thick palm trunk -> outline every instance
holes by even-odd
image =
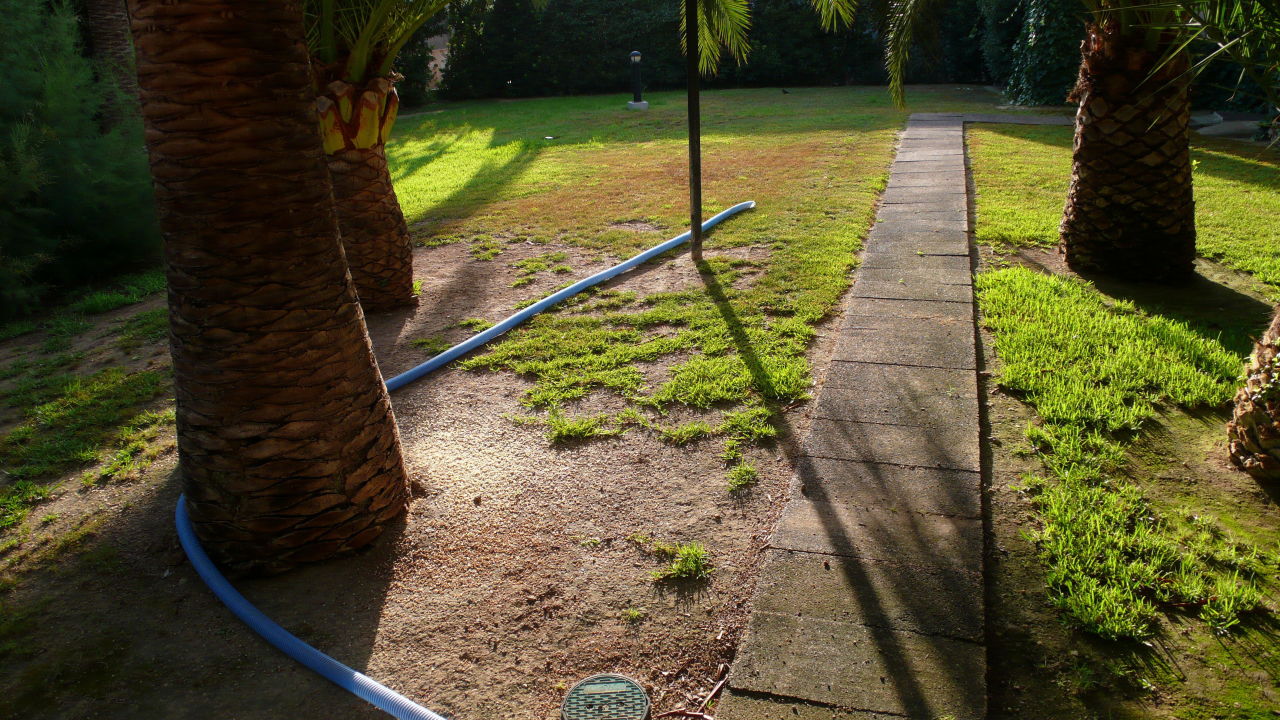
[[[133,49],[130,34],[129,18],[125,0],[83,0],[83,24],[87,32],[92,55],[103,72],[117,84],[123,94],[122,98],[111,98],[103,110],[104,122],[108,127],[113,126],[132,109],[121,105],[125,103],[136,103],[139,93],[134,64]]]
[[[398,107],[398,99],[391,78],[378,78],[359,88],[340,81],[331,82],[317,101],[343,243],[361,303],[366,310],[381,310],[413,304],[412,245],[407,226],[392,185],[385,156],[385,142],[394,123]]]
[[[407,482],[396,426],[338,238],[331,192],[317,127],[298,0],[130,0],[148,146],[165,242],[181,473],[196,530],[213,557],[236,571],[275,571],[364,546],[407,506]]]
[[[1160,282],[1181,282],[1194,274],[1195,232],[1189,141],[1189,101],[1185,53],[1151,76],[1161,58],[1144,45],[1144,29],[1123,32],[1117,22],[1109,21],[1091,26],[1082,48],[1081,74],[1071,99],[1078,100],[1072,178],[1061,231],[1062,248],[1069,266],[1078,271]]]
[[[1259,480],[1280,480],[1280,364],[1276,361],[1280,352],[1280,310],[1278,310],[1270,326],[1256,345],[1247,370],[1245,385],[1237,392],[1233,417],[1228,426],[1230,457],[1235,465]]]

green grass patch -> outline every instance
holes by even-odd
[[[473,332],[478,333],[493,327],[496,323],[480,318],[467,318],[455,324],[455,327],[471,330]]]
[[[411,345],[415,348],[419,349],[433,356],[441,353],[455,345],[442,337],[438,336],[429,336],[431,337],[418,338],[411,341]]]
[[[69,304],[66,309],[70,312],[91,315],[105,312],[139,302],[149,296],[164,290],[166,286],[165,276],[160,269],[143,273],[124,276],[116,279],[107,288],[86,293]]]
[[[12,482],[0,490],[0,529],[12,526],[25,517],[25,509],[48,490],[35,482],[76,465],[95,461],[103,447],[109,444],[115,433],[139,414],[138,406],[157,397],[167,387],[167,376],[157,371],[127,372],[120,368],[110,368],[86,377],[65,374],[32,378],[20,396],[33,400],[26,407],[27,420],[0,439],[0,461]]]
[[[1128,302],[1109,299],[1083,281],[1012,268],[981,274],[975,283],[984,323],[992,332],[1000,367],[997,383],[1035,407],[1041,422],[1028,428],[1028,442],[1044,463],[1047,475],[1024,478],[1024,487],[1041,516],[1042,527],[1034,537],[1046,566],[1050,599],[1084,629],[1109,639],[1150,637],[1158,612],[1176,610],[1197,614],[1215,630],[1226,631],[1259,606],[1262,582],[1275,571],[1274,560],[1220,529],[1200,528],[1158,512],[1139,488],[1118,475],[1129,442],[1162,405],[1192,408],[1225,403],[1234,393],[1242,358],[1181,322],[1143,312]]]
[[[158,308],[139,313],[126,320],[117,337],[116,342],[117,347],[126,352],[131,352],[145,344],[160,342],[167,337],[168,329],[168,308]]]
[[[975,125],[967,133],[975,185],[978,189],[976,240],[1004,252],[1020,247],[1050,247],[1056,244],[1070,177],[1073,129],[1069,127],[997,125]],[[1271,300],[1280,300],[1280,153],[1222,140],[1198,137],[1192,140],[1198,253],[1256,277],[1270,288]]]
[[[33,320],[25,319],[21,320],[11,321],[0,325],[0,342],[32,332],[38,329],[38,324]]]
[[[693,421],[677,426],[659,428],[659,433],[663,441],[678,446],[687,444],[711,436],[715,431],[713,427],[704,421]]]
[[[547,439],[553,443],[567,443],[595,438],[615,436],[625,431],[614,420],[613,416],[605,415],[581,416],[567,416],[558,411],[553,411],[545,419]]]
[[[118,429],[116,440],[111,444],[114,448],[104,466],[82,475],[81,482],[86,485],[94,485],[107,481],[136,477],[152,465],[164,449],[154,441],[164,429],[173,425],[175,418],[174,409],[160,411],[144,411],[139,413]]]
[[[658,582],[680,580],[703,580],[709,578],[714,571],[709,553],[701,543],[692,542],[673,545],[658,543],[653,544],[653,550],[656,555],[668,560],[668,565],[652,572],[653,579]]]
[[[743,462],[730,468],[727,474],[728,488],[729,492],[738,492],[754,485],[758,480],[758,472],[754,466],[749,463]]]
[[[538,273],[548,271],[556,273],[567,273],[573,271],[570,266],[559,263],[568,257],[564,252],[550,252],[521,260],[511,264],[511,267],[517,270],[517,278],[510,287],[519,287],[533,282]]]

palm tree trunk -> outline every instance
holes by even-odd
[[[1280,352],[1280,307],[1271,324],[1256,345],[1246,372],[1246,383],[1236,394],[1233,418],[1228,424],[1229,451],[1231,459],[1235,465],[1259,480],[1280,480],[1280,364],[1276,361]]]
[[[125,0],[83,0],[83,24],[87,32],[91,53],[104,74],[113,80],[122,93],[124,97],[111,97],[103,109],[103,120],[106,127],[113,127],[131,108],[125,105],[136,103],[139,93],[136,74],[134,70],[134,54],[130,34],[129,16],[127,10]]]
[[[397,429],[338,238],[332,198],[319,137],[299,0],[130,0],[152,171],[165,241],[181,472],[195,529],[212,556],[233,571],[271,572],[349,551],[372,542],[407,505],[407,482]]]
[[[411,238],[391,182],[385,152],[385,142],[394,123],[398,107],[398,97],[393,86],[394,78],[376,78],[361,89],[340,81],[331,82],[318,100],[324,144],[333,185],[342,240],[361,303],[365,310],[375,311],[414,305]]]
[[[1190,106],[1185,52],[1152,75],[1161,57],[1145,45],[1144,28],[1124,32],[1115,20],[1090,25],[1082,50],[1080,77],[1071,98],[1078,101],[1072,177],[1061,232],[1062,249],[1070,267],[1077,271],[1160,282],[1182,282],[1194,275],[1195,225],[1189,145]]]

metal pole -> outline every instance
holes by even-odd
[[[633,55],[631,64],[632,68],[633,102],[639,104],[642,100],[642,88],[640,63]]]
[[[694,262],[700,262],[702,258],[702,208],[700,146],[700,120],[698,50],[698,5],[701,0],[685,0],[685,14],[688,96],[690,212],[691,254]]]

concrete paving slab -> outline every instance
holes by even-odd
[[[931,300],[968,303],[972,302],[972,292],[969,286],[913,283],[909,285],[905,283],[877,281],[857,281],[852,292],[852,297],[859,298],[899,299],[912,300]]]
[[[891,175],[910,174],[922,174],[937,175],[947,173],[951,174],[962,173],[966,170],[961,156],[957,156],[953,159],[941,160],[936,159],[895,162],[891,167]]]
[[[933,569],[890,562],[777,549],[767,550],[759,583],[760,601],[753,607],[754,611],[797,617],[861,624],[979,642],[983,635],[983,606],[980,574]]]
[[[874,282],[925,283],[934,283],[944,285],[953,285],[972,286],[972,275],[968,269],[926,268],[922,267],[908,268],[902,267],[888,268],[864,267],[859,273],[859,281]]]
[[[922,197],[909,197],[895,196],[882,199],[882,209],[891,207],[904,209],[911,208],[929,208],[928,212],[967,214],[967,195],[959,194],[937,194],[932,196]]]
[[[900,394],[909,400],[930,394],[942,394],[977,400],[977,384],[976,373],[972,370],[850,362],[834,360],[823,381],[823,390],[851,390],[869,394],[890,393]]]
[[[882,196],[882,201],[886,203],[911,202],[925,202],[935,199],[946,200],[956,196],[967,199],[967,193],[962,185],[958,188],[954,186],[923,187],[919,186],[905,187],[899,186],[886,189]]]
[[[729,688],[725,693],[714,713],[717,720],[902,720],[901,716],[855,710],[844,709],[765,694],[754,694]]]
[[[981,518],[980,476],[977,472],[848,461],[826,458],[802,457],[790,493],[790,503],[820,503],[850,508],[889,508],[907,507],[916,513],[957,516],[974,519]]]
[[[924,203],[885,203],[878,208],[877,219],[884,221],[890,220],[921,224],[939,222],[947,223],[954,222],[967,222],[967,208],[954,205],[950,207]]]
[[[896,219],[894,223],[881,223],[875,226],[868,240],[868,250],[873,251],[880,248],[893,249],[886,246],[904,242],[911,243],[921,242],[946,243],[961,249],[968,255],[970,245],[969,236],[965,228],[948,228],[932,226],[925,226]]]
[[[815,418],[809,442],[804,445],[803,455],[811,457],[979,472],[981,468],[978,446],[978,431],[976,427],[940,426],[924,429],[914,426],[847,421],[824,418]]]
[[[971,323],[973,319],[973,311],[970,303],[941,301],[870,298],[850,298],[845,311],[851,315],[869,315],[887,318],[895,317],[902,318],[929,318],[960,320]]]
[[[898,213],[895,218],[893,213],[886,213],[885,209],[899,206],[882,206],[881,211],[877,219],[882,220],[894,219],[893,229],[897,231],[921,233],[926,232],[966,232],[970,230],[970,225],[966,216],[956,213],[947,213],[951,218],[931,217],[911,217],[909,213]]]
[[[965,232],[959,231],[955,233],[958,239],[950,240],[932,240],[928,238],[946,238],[944,233],[932,233],[915,236],[900,236],[875,242],[867,251],[865,258],[877,254],[887,255],[892,254],[912,254],[920,256],[939,255],[961,256],[967,258],[971,255]]]
[[[869,626],[786,616],[760,612],[753,615],[744,645],[729,681],[732,688],[814,700],[829,704],[927,720],[948,716],[961,720],[977,720],[985,716],[985,655],[982,646],[967,642]]]
[[[958,143],[944,143],[936,146],[919,149],[911,147],[901,147],[894,160],[895,164],[921,162],[936,162],[941,161],[962,163],[964,152],[963,146]],[[955,162],[949,159],[955,157]]]
[[[967,181],[965,172],[961,170],[951,170],[944,173],[905,173],[893,177],[893,187],[898,188],[921,186],[928,186],[940,188],[953,187],[964,187]]]
[[[972,371],[976,369],[973,334],[968,322],[964,319],[932,318],[926,320],[911,318],[880,318],[878,322],[862,327],[842,328],[832,359],[838,361],[955,369]],[[900,322],[900,326],[889,326],[888,322]]]
[[[978,423],[978,404],[976,398],[960,396],[958,392],[949,393],[943,388],[906,388],[879,386],[860,388],[825,388],[812,411],[812,417],[844,421],[904,425],[925,428],[932,428],[957,423]]]
[[[931,255],[918,251],[912,251],[907,247],[902,247],[896,251],[889,251],[884,248],[878,248],[876,252],[869,252],[861,258],[860,269],[899,269],[909,272],[915,270],[944,270],[967,273],[971,272],[971,259],[966,255]]]
[[[847,507],[816,503],[789,505],[769,546],[774,548],[895,562],[961,572],[973,572],[975,567],[973,552],[980,552],[982,547],[981,520],[971,518],[877,508]]]

